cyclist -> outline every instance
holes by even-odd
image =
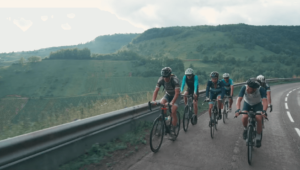
[[[167,102],[171,105],[172,105],[171,111],[172,113],[171,115],[172,117],[171,136],[174,137],[177,123],[177,118],[176,114],[178,106],[179,106],[180,100],[179,93],[180,95],[180,89],[179,80],[175,75],[171,74],[172,72],[171,68],[169,67],[164,67],[161,71],[161,76],[158,80],[156,87],[153,94],[152,102],[155,102],[159,90],[161,86],[164,86],[164,88],[166,91],[165,95],[164,96],[160,101],[161,104],[166,104]]]
[[[219,118],[217,119],[222,119],[221,111],[221,107],[222,101],[224,97],[225,92],[224,87],[224,85],[222,81],[218,79],[219,75],[219,73],[215,71],[212,71],[210,75],[211,78],[212,79],[207,82],[206,93],[206,101],[212,100],[213,99],[217,99],[219,111]],[[209,115],[211,118],[211,112],[214,102],[210,101],[209,104]],[[210,92],[210,96],[209,94]]]
[[[264,76],[262,75],[257,76],[257,79],[260,80],[261,84],[261,85],[266,91],[266,95],[268,102],[268,108],[270,108],[270,112],[272,112],[271,96],[271,92],[269,84],[267,84],[267,83]]]
[[[193,115],[193,119],[196,125],[197,121],[197,114],[198,108],[197,104],[198,98],[198,76],[193,74],[195,73],[194,72],[192,68],[188,68],[185,72],[185,74],[182,81],[181,90],[179,91],[183,92],[185,84],[187,84],[188,88],[187,89],[184,93],[184,95],[189,95],[192,94],[194,98],[193,103],[195,114]],[[185,106],[187,103],[187,97],[185,96],[184,97]]]
[[[256,143],[256,147],[260,147],[261,146],[261,142],[262,122],[262,116],[266,117],[267,118],[266,108],[267,110],[267,102],[265,89],[260,87],[260,81],[255,78],[251,78],[247,80],[246,85],[242,87],[238,96],[238,97],[236,105],[237,109],[235,113],[235,116],[239,116],[239,114],[241,111],[241,102],[244,96],[245,96],[243,107],[243,112],[249,112],[249,111],[252,107],[254,111],[256,113],[261,113],[262,115],[256,115],[257,127]],[[244,128],[243,137],[245,141],[247,137],[247,135],[248,115],[243,114],[242,121]]]
[[[225,95],[231,97],[233,96],[234,87],[233,84],[234,84],[232,79],[229,78],[229,73],[224,73],[223,76],[222,83],[223,81],[225,91]],[[229,111],[231,112],[232,105],[233,101],[232,98],[229,98]],[[222,105],[222,110],[223,108],[223,103]]]

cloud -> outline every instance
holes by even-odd
[[[54,17],[52,14],[51,16],[52,20]]]
[[[74,13],[69,13],[71,14],[67,14],[67,17],[72,19],[76,16],[75,15]]]
[[[11,21],[11,17],[9,17],[5,19],[7,19],[7,20]]]
[[[48,16],[41,16],[42,21],[44,21],[48,20]]]
[[[63,24],[61,24],[62,29],[66,30],[70,30],[71,28],[71,26],[67,23]]]
[[[21,30],[25,32],[26,31],[32,26],[33,22],[29,20],[27,20],[23,18],[19,19],[20,20],[15,19],[14,18],[13,23],[18,26]]]

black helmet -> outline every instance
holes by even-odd
[[[210,77],[213,78],[218,78],[219,77],[219,73],[215,71],[213,71],[212,73],[211,71]]]
[[[170,67],[164,67],[161,71],[161,76],[164,77],[169,77],[171,75],[172,71]]]
[[[246,82],[248,86],[255,89],[259,88],[261,83],[258,79],[254,78],[251,78],[246,81]]]

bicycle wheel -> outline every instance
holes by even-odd
[[[162,117],[161,116],[157,118],[156,118],[153,124],[150,134],[150,147],[153,153],[157,152],[159,150],[163,140],[164,132],[164,124],[163,120],[164,121]]]
[[[214,125],[215,130],[217,131],[218,117],[218,112],[217,108],[214,108],[214,112],[213,113],[215,122]]]
[[[181,121],[180,114],[177,110],[176,116],[177,114],[177,128],[175,132],[176,134],[176,138],[177,138],[179,134]]]
[[[228,110],[229,112],[228,100],[226,103],[226,117],[228,120]]]
[[[225,119],[226,115],[226,107],[224,105],[223,116],[223,122],[225,125],[225,121],[226,117]]]
[[[183,128],[185,132],[187,131],[189,123],[189,110],[188,105],[186,105],[184,110],[183,119]]]
[[[253,135],[252,137],[253,133],[253,127],[251,126],[248,127],[247,140],[247,144],[248,150],[247,148],[248,152],[247,150],[248,161],[248,164],[251,165],[252,159],[252,151],[254,143],[253,142]]]
[[[262,118],[262,126],[261,137],[261,141],[262,143],[263,135],[264,123],[264,118]]]
[[[214,121],[213,116],[213,112],[210,118],[210,127],[211,137],[213,140],[214,136],[214,124],[216,123],[213,123],[213,119]]]

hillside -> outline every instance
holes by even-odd
[[[122,46],[126,45],[130,42],[137,36],[140,34],[115,34],[113,35],[109,35],[99,36],[97,37],[93,40],[89,42],[82,44],[67,46],[53,47],[41,49],[33,51],[16,52],[8,53],[0,53],[0,66],[3,65],[8,65],[12,63],[13,62],[15,62],[22,57],[26,59],[29,57],[33,56],[48,57],[51,52],[54,52],[58,50],[65,49],[76,48],[81,49],[86,48],[90,49],[92,54],[93,53],[106,54],[115,52],[121,48]]]

